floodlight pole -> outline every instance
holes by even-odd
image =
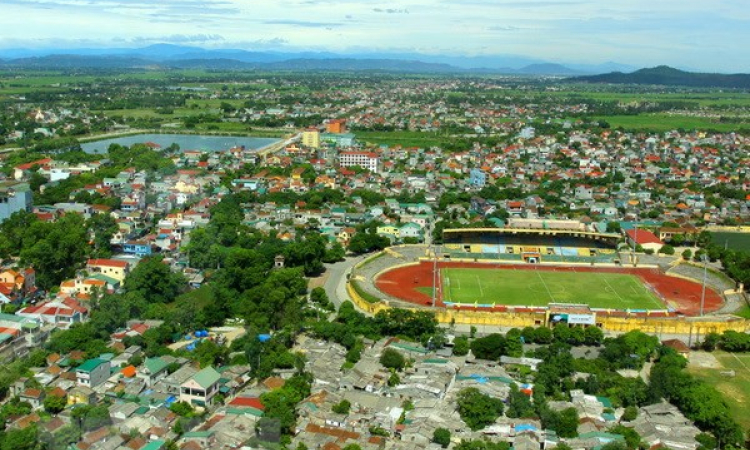
[[[704,269],[704,273],[702,286],[702,290],[700,308],[700,316],[702,317],[704,314],[705,292],[706,292],[707,270],[707,257],[704,253],[701,258],[703,263]]]

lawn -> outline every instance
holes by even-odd
[[[740,424],[743,430],[750,428],[750,417],[747,413],[750,406],[750,354],[736,353],[714,352],[713,354],[721,364],[722,368],[709,368],[689,366],[690,373],[702,379],[720,391],[729,407],[735,420]],[[731,370],[735,371],[734,377],[721,374]]]
[[[750,249],[750,233],[732,232],[712,232],[711,236],[713,243],[729,249],[749,251]]]
[[[594,118],[597,120],[603,120],[609,123],[612,128],[616,128],[621,127],[628,130],[668,131],[680,128],[687,130],[716,130],[724,132],[736,131],[741,128],[750,128],[750,124],[746,123],[720,123],[710,118],[679,115],[657,114],[640,114],[638,115],[622,115],[600,116]]]
[[[474,304],[495,304],[519,306],[545,306],[549,303],[569,303],[586,304],[593,308],[632,309],[644,310],[665,309],[665,305],[634,275],[605,273],[577,273],[568,269],[556,271],[491,269],[462,269],[442,269],[443,299],[447,302]]]

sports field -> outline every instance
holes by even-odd
[[[690,356],[689,372],[712,385],[723,394],[723,398],[727,403],[733,416],[741,425],[744,430],[750,427],[750,417],[747,413],[750,402],[750,354],[720,352],[720,350],[712,353],[696,352]],[[710,364],[711,358],[715,358],[715,364]]]
[[[586,304],[593,308],[609,308],[613,309],[660,310],[666,309],[664,303],[635,275],[616,273],[588,272],[578,272],[570,268],[560,268],[556,271],[542,270],[514,270],[455,268],[442,268],[441,273],[443,301],[447,303],[480,304],[485,305],[489,304],[519,306],[545,306],[550,303],[569,303]]]

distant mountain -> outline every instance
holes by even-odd
[[[516,71],[516,73],[534,75],[580,75],[586,72],[578,71],[559,64],[545,63],[540,64],[532,64],[521,68]]]
[[[658,85],[701,87],[740,88],[750,88],[750,74],[725,74],[689,72],[666,66],[657,66],[659,67],[641,69],[631,73],[613,72],[607,74],[569,78],[568,81],[573,82],[625,84]]]
[[[344,54],[325,52],[295,52],[249,51],[238,49],[204,49],[199,47],[168,44],[156,44],[140,48],[84,48],[64,50],[46,49],[0,49],[0,66],[27,67],[38,68],[45,67],[72,68],[76,67],[97,68],[135,67],[216,68],[296,70],[334,70],[338,71],[377,70],[395,72],[505,74],[512,75],[550,75],[571,76],[605,72],[615,69],[628,72],[629,67],[612,63],[607,63],[599,66],[589,65],[570,66],[550,63],[542,60],[516,55],[455,56],[412,53],[389,53],[379,52]]]

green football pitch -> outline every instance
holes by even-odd
[[[444,302],[470,304],[489,304],[519,306],[545,306],[550,303],[567,303],[586,304],[593,308],[653,310],[667,309],[654,293],[647,288],[637,276],[625,274],[589,272],[577,272],[566,269],[555,271],[531,270],[443,268],[441,274]]]

